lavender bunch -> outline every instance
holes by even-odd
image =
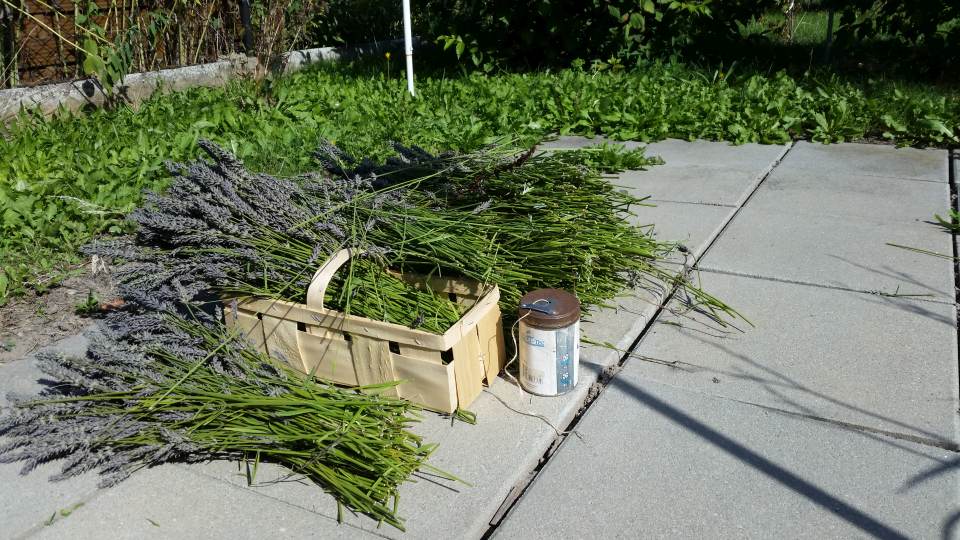
[[[366,239],[381,219],[373,214],[381,210],[403,211],[407,206],[401,191],[376,191],[374,178],[310,174],[286,180],[247,171],[237,158],[209,141],[199,142],[211,161],[200,160],[184,165],[169,164],[174,180],[165,194],[147,193],[145,205],[129,216],[139,227],[135,239],[96,241],[84,248],[85,253],[123,261],[116,271],[123,298],[149,309],[170,311],[190,302],[207,301],[225,295],[258,296],[303,302],[315,268],[336,251],[348,246],[364,251],[364,259],[354,261],[332,281],[324,304],[353,314],[417,327],[440,334],[463,315],[457,304],[428,290],[415,289],[386,271],[388,249]]]
[[[228,294],[276,298],[302,302],[314,267],[342,247],[358,247],[373,255],[355,262],[332,283],[324,304],[355,314],[441,333],[461,315],[453,304],[429,291],[412,289],[383,270],[387,267],[410,273],[464,276],[501,287],[503,312],[511,313],[523,292],[552,286],[575,292],[586,309],[604,305],[627,287],[663,288],[667,283],[682,286],[701,307],[721,316],[736,316],[735,310],[659,264],[677,245],[654,238],[652,228],[630,224],[646,202],[615,188],[603,174],[657,162],[638,151],[606,146],[545,154],[500,143],[469,154],[432,154],[420,148],[394,144],[397,155],[381,163],[353,157],[325,142],[315,154],[324,171],[285,180],[248,172],[235,157],[206,141],[200,144],[212,160],[171,167],[177,175],[168,193],[148,197],[148,205],[132,214],[140,229],[135,243],[93,245],[87,252],[126,259],[119,272],[124,294],[153,309],[169,307],[185,300]]]

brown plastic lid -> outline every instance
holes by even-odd
[[[550,329],[566,327],[579,320],[580,316],[580,305],[576,296],[566,291],[558,289],[539,289],[528,293],[521,298],[519,312],[525,323],[534,327]]]

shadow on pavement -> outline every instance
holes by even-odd
[[[917,287],[923,291],[921,292],[905,290],[900,293],[905,295],[914,294],[923,294],[932,293],[936,295],[940,295],[944,298],[952,298],[952,294],[947,291],[939,290],[928,284],[922,283],[919,279],[908,273],[903,271],[894,269],[887,265],[878,266],[870,266],[858,263],[841,256],[832,254],[825,254],[829,257],[851,266],[868,272],[913,286]],[[898,293],[894,291],[876,291],[893,295]],[[898,298],[895,296],[887,296],[891,299]],[[889,246],[883,246],[892,249],[899,249]],[[906,296],[901,298],[910,300],[910,298]]]
[[[901,492],[910,490],[929,480],[947,473],[955,469],[960,468],[960,457],[942,463],[916,475],[908,480],[901,489]]]
[[[769,379],[749,374],[744,371],[733,372],[709,369],[711,371],[734,378],[755,382],[775,396],[783,396],[774,388],[779,388],[797,391],[827,402],[837,406],[904,429],[931,439],[931,443],[953,450],[957,450],[957,444],[952,441],[945,440],[939,435],[912,425],[868,410],[856,405],[846,402],[813,389],[778,371],[752,359],[723,345],[704,339],[700,336],[688,336],[735,358],[752,367],[770,375],[774,379]],[[785,399],[786,404],[796,407],[805,414],[813,416],[823,416],[812,409],[789,400]]]
[[[943,522],[941,528],[941,538],[944,540],[951,540],[957,538],[957,534],[954,534],[957,528],[958,523],[960,523],[960,510],[957,510],[946,517]]]
[[[614,377],[609,383],[649,408],[741,462],[853,526],[874,537],[893,539],[904,539],[908,537],[890,526],[775,463],[735,440],[714,429],[681,410],[620,377]],[[945,535],[948,527],[952,528],[960,518],[960,516],[951,516],[944,525]]]
[[[906,298],[900,298],[892,296],[886,296],[872,295],[872,298],[865,298],[865,301],[880,305],[892,306],[903,311],[923,317],[935,322],[944,324],[952,328],[957,327],[951,317],[940,314],[925,308],[922,304],[927,304],[943,306],[948,304],[934,304],[931,302],[919,302],[914,299],[911,301],[903,301],[912,299]]]

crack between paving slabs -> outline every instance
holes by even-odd
[[[960,209],[960,201],[958,201],[957,174],[957,163],[960,158],[960,152],[956,148],[952,148],[947,151],[947,172],[950,196],[948,203],[953,212],[951,219],[954,227],[950,232],[952,239],[952,248],[955,295],[956,314],[955,319],[957,326],[957,335],[956,342],[958,346],[958,373],[960,373],[960,261],[957,243],[957,228],[960,224],[956,218]],[[955,432],[960,433],[960,409],[954,416]],[[960,378],[957,382],[959,393],[960,391]]]
[[[710,206],[726,208],[737,208],[737,206],[732,204],[720,203],[701,201],[687,201],[668,199],[664,199],[650,198],[649,201],[653,203],[663,203],[680,204],[691,205]]]
[[[674,284],[642,329],[637,337],[622,355],[617,363],[604,369],[588,391],[586,398],[575,416],[561,431],[567,435],[556,438],[543,454],[535,468],[518,484],[513,487],[503,502],[491,518],[489,529],[480,537],[484,540],[489,539],[535,481],[542,470],[573,432],[580,421],[608,386],[629,358],[634,355],[634,351],[675,295],[678,287]],[[769,178],[794,146],[792,142],[784,146],[782,152],[756,177],[754,182],[740,199],[734,211],[729,214],[722,223],[706,241],[706,246],[699,256],[693,256],[693,261],[684,265],[686,273],[696,269],[699,262],[707,253],[765,181]]]
[[[703,272],[747,278],[773,282],[813,287],[832,290],[877,296],[888,298],[897,298],[919,302],[925,302],[943,305],[959,305],[960,299],[951,301],[917,295],[890,293],[877,290],[866,290],[792,279],[775,277],[751,273],[728,270],[708,266],[704,267],[697,265],[696,270]]]
[[[797,412],[752,402],[699,392],[694,392],[699,394],[754,407],[782,415],[814,421],[831,425],[845,430],[868,434],[880,435],[898,440],[901,440],[929,447],[933,447],[954,452],[960,452],[960,443],[918,436],[875,428],[858,424],[828,418],[815,415]],[[689,392],[690,390],[674,387]]]
[[[942,184],[943,182],[939,180],[933,180],[925,178],[912,177],[908,176],[896,176],[877,174],[869,174],[861,172],[855,173],[859,176],[877,178],[881,178],[893,180],[901,180],[915,182],[924,182],[929,183]]]

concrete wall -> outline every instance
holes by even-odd
[[[147,99],[159,89],[165,92],[182,90],[194,87],[218,87],[237,77],[252,76],[257,70],[258,62],[257,58],[241,55],[233,55],[217,62],[179,68],[127,75],[119,91],[129,103],[136,105]],[[23,109],[35,109],[46,115],[50,115],[61,109],[75,113],[89,106],[100,107],[107,100],[95,80],[86,79],[72,82],[31,87],[0,90],[0,121],[10,121]],[[353,57],[384,50],[391,50],[397,47],[398,41],[392,41],[343,49],[328,47],[299,50],[288,53],[279,66],[285,73],[292,73],[314,63],[325,60],[335,61],[341,58]]]

